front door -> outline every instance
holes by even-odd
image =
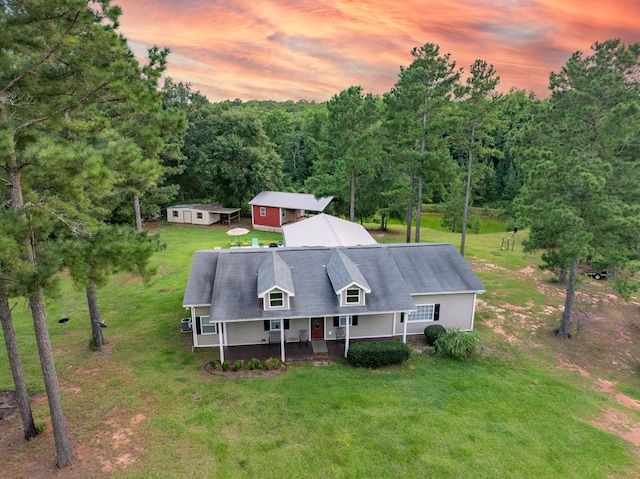
[[[192,222],[192,215],[191,211],[184,211],[184,223],[191,224]]]
[[[316,317],[311,319],[311,339],[324,339],[324,317]]]

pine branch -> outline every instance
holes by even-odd
[[[4,88],[0,89],[0,95],[4,95],[9,90],[28,75],[34,73],[37,68],[46,62],[61,45],[64,42],[60,41],[55,44],[34,64],[29,68],[28,68],[20,75],[11,80]],[[80,15],[80,11],[77,11],[73,19],[63,33],[63,38],[68,34],[76,23]]]

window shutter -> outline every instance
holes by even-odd
[[[440,308],[440,304],[435,304],[434,307],[434,315],[433,319],[434,321],[438,321],[439,319]]]
[[[403,312],[401,312],[400,321],[402,324],[404,321],[405,313]]]
[[[284,329],[289,329],[289,321],[291,320],[287,319],[284,319]]]
[[[201,319],[200,317],[196,317],[196,322],[195,320],[196,326],[196,330],[197,334],[201,334]]]
[[[333,325],[334,327],[338,327],[339,325],[339,316],[334,316],[333,321]]]
[[[270,320],[264,320],[264,331],[270,331]]]
[[[358,322],[358,315],[353,315],[352,318],[352,326],[357,326]]]

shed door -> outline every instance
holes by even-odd
[[[311,339],[324,339],[324,317],[316,317],[311,319]]]
[[[191,222],[192,224],[192,212],[190,211],[184,211],[184,223],[190,224]]]

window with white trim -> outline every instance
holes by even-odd
[[[361,290],[358,288],[350,288],[352,289],[347,289],[345,293],[345,303],[348,304],[360,304],[361,302]]]
[[[259,212],[259,213],[261,217],[265,217],[266,215],[266,207],[260,207]]]
[[[274,291],[269,294],[269,309],[276,309],[285,307],[285,300],[284,293],[280,291]]]
[[[281,330],[281,320],[270,320],[270,330],[273,331],[277,331]]]
[[[196,215],[197,219],[202,219],[203,217],[203,213],[199,212],[197,212]]]
[[[342,315],[344,316],[339,316],[339,326],[341,327],[345,327],[347,324],[347,320],[349,325],[349,326],[353,326],[353,317],[350,315]]]
[[[201,316],[200,318],[201,334],[205,335],[210,334],[218,334],[217,327],[217,323],[211,320],[209,316]]]
[[[411,312],[408,316],[408,322],[419,321],[431,321],[438,320],[434,318],[435,314],[435,304],[430,304],[426,305],[417,305],[417,311]]]
[[[179,212],[175,210],[173,211],[172,212],[172,216],[175,217],[179,217]]]

